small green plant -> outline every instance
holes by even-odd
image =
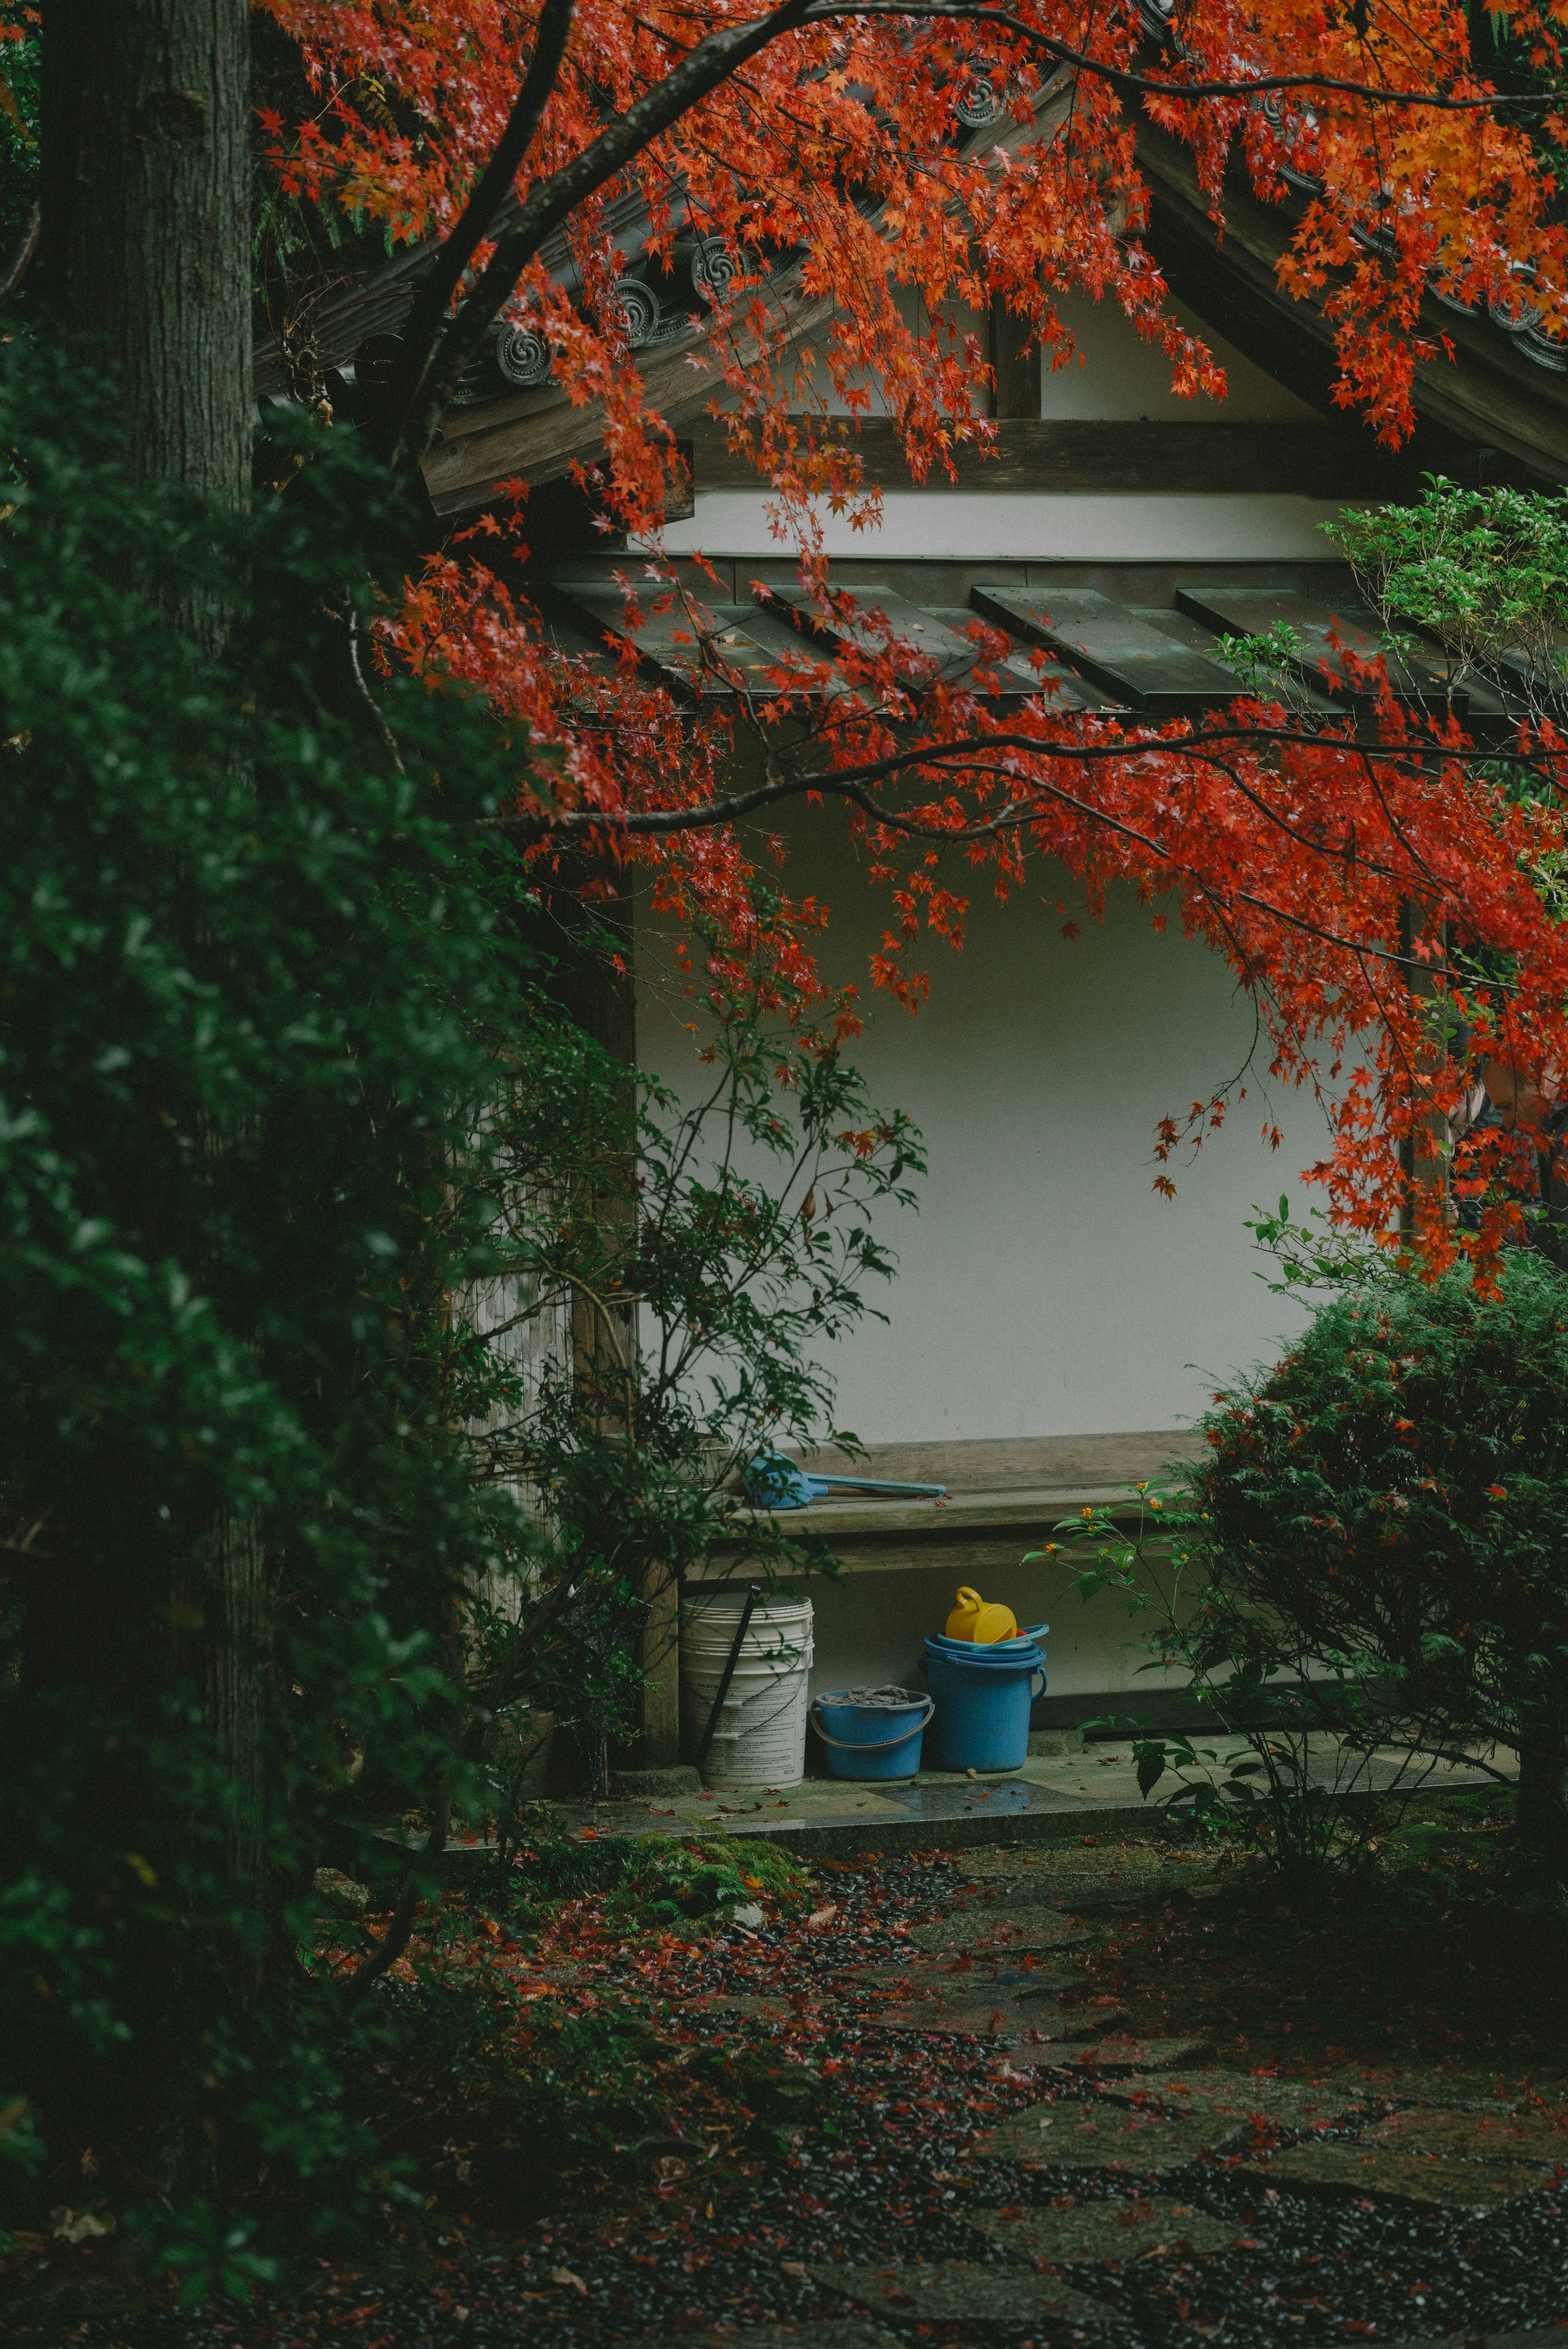
[[[1560,698],[1567,674],[1561,641],[1568,622],[1568,499],[1557,494],[1495,487],[1466,492],[1442,477],[1429,477],[1428,489],[1416,502],[1346,513],[1325,527],[1349,561],[1360,587],[1388,625],[1400,620],[1438,636],[1450,653],[1456,688],[1473,677],[1504,684],[1542,710]]]
[[[1190,1797],[1211,1814],[1246,1808],[1245,1780],[1254,1781],[1278,1855],[1295,1863],[1325,1856],[1343,1837],[1357,1760],[1383,1743],[1433,1759],[1460,1758],[1503,1782],[1512,1774],[1496,1748],[1518,1757],[1520,1835],[1550,1877],[1568,1872],[1568,1282],[1539,1256],[1511,1253],[1493,1295],[1457,1274],[1430,1284],[1403,1273],[1336,1293],[1278,1364],[1221,1396],[1200,1427],[1208,1453],[1171,1492],[1148,1492],[1135,1531],[1093,1512],[1066,1529],[1096,1549],[1078,1583],[1086,1595],[1114,1586],[1153,1621],[1152,1661],[1182,1667],[1208,1708],[1250,1746],[1253,1766]],[[1164,1741],[1149,1741],[1147,1785],[1155,1785],[1171,1759]],[[1341,1781],[1327,1766],[1330,1744],[1349,1774]],[[1177,1764],[1193,1772],[1201,1756],[1175,1752]]]
[[[726,1837],[603,1837],[583,1841],[565,1834],[553,1813],[542,1808],[528,1813],[519,1824],[519,1848],[500,1881],[486,1887],[485,1896],[505,1909],[514,1924],[542,1925],[562,1902],[589,1895],[602,1896],[605,1923],[630,1931],[697,1922],[712,1923],[763,1901],[785,1909],[799,1906],[814,1895],[814,1880],[804,1865],[762,1840]]]
[[[1264,1652],[1241,1623],[1219,1615],[1209,1543],[1210,1514],[1195,1502],[1183,1473],[1172,1467],[1164,1482],[1140,1485],[1136,1515],[1089,1507],[1055,1528],[1065,1538],[1030,1557],[1073,1561],[1076,1587],[1086,1602],[1109,1590],[1120,1594],[1133,1618],[1145,1619],[1145,1671],[1183,1672],[1191,1693],[1217,1725],[1212,1743],[1181,1733],[1157,1733],[1147,1719],[1108,1716],[1092,1725],[1130,1733],[1140,1787],[1146,1798],[1171,1776],[1179,1783],[1162,1797],[1168,1810],[1183,1812],[1204,1839],[1243,1842],[1265,1853],[1284,1875],[1311,1874],[1363,1849],[1376,1822],[1364,1802],[1367,1752],[1386,1732],[1341,1659],[1323,1665],[1301,1653]]]

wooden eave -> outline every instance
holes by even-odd
[[[1301,712],[1348,717],[1371,706],[1365,680],[1349,667],[1331,692],[1326,679],[1348,650],[1363,661],[1377,658],[1385,631],[1377,615],[1364,605],[1342,565],[1269,564],[1262,577],[1224,577],[1224,565],[1178,566],[1168,604],[1136,602],[1062,578],[1020,580],[1016,566],[976,564],[966,608],[951,607],[903,570],[903,590],[871,579],[842,588],[831,614],[820,611],[798,584],[755,582],[748,602],[721,600],[697,574],[639,600],[634,619],[613,566],[575,564],[540,578],[546,605],[585,638],[620,657],[629,647],[642,667],[689,705],[743,693],[759,698],[871,694],[864,661],[886,650],[908,691],[937,681],[1003,706],[1038,696],[1059,711],[1140,726],[1186,719],[1200,724],[1256,689],[1229,665],[1227,640],[1289,628],[1296,649],[1271,681]],[[1515,739],[1523,705],[1479,677],[1455,683],[1442,646],[1418,640],[1387,672],[1395,694],[1413,710],[1458,719],[1481,749],[1503,749]],[[1005,636],[1006,650],[979,670],[968,627],[977,618]]]
[[[1295,300],[1278,285],[1274,272],[1300,218],[1301,203],[1265,205],[1238,174],[1226,187],[1223,238],[1210,217],[1191,150],[1146,123],[1139,129],[1138,159],[1150,189],[1151,212],[1145,238],[1175,295],[1266,373],[1313,405],[1327,409],[1336,366],[1333,326],[1315,303]],[[1408,457],[1412,470],[1451,470],[1477,450],[1501,450],[1532,484],[1553,485],[1568,481],[1568,374],[1534,362],[1484,313],[1463,313],[1428,299],[1423,322],[1454,348],[1453,363],[1428,361],[1417,366],[1413,398],[1421,429]]]
[[[1274,274],[1300,215],[1301,203],[1263,204],[1240,176],[1227,190],[1223,238],[1209,216],[1190,150],[1144,122],[1138,154],[1151,192],[1148,242],[1178,299],[1274,378],[1325,413],[1321,424],[1005,419],[989,447],[961,441],[953,450],[956,480],[934,464],[923,485],[932,491],[1277,493],[1328,500],[1408,496],[1424,470],[1473,474],[1477,450],[1498,450],[1525,486],[1568,482],[1568,372],[1540,364],[1489,316],[1428,303],[1429,325],[1453,347],[1454,362],[1423,362],[1416,372],[1417,439],[1395,460],[1362,425],[1332,418],[1333,330],[1317,305],[1284,294]],[[604,416],[597,401],[576,406],[553,384],[449,409],[422,471],[434,511],[453,517],[483,506],[512,477],[542,487],[599,456]],[[767,488],[752,467],[729,450],[723,423],[707,414],[723,378],[709,324],[694,318],[691,328],[635,352],[650,406],[691,440],[694,486]],[[322,368],[346,366],[370,336],[396,333],[407,314],[429,247],[403,253],[373,278],[320,303],[300,327]],[[892,419],[843,419],[871,478],[891,487],[910,478]],[[784,330],[807,344],[830,322],[834,301],[804,294],[793,267],[769,286]],[[275,336],[257,346],[254,379],[258,398],[289,394],[289,356]],[[1068,102],[1069,77],[1048,89],[1030,130],[1003,121],[975,141],[979,152],[1029,136]],[[563,239],[554,239],[544,258],[563,284],[573,275]],[[617,230],[629,259],[641,248],[639,223],[629,212]]]

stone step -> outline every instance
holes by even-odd
[[[1031,1988],[1059,1994],[1084,1988],[1084,1976],[1073,1971],[1041,1969],[982,1958],[971,1961],[966,1953],[945,1953],[945,1959],[920,1958],[903,1965],[869,1963],[847,1969],[836,1979],[878,1988],[895,1988],[905,1983],[923,1992],[957,1993],[960,1990],[998,1992]]]
[[[906,2324],[979,2323],[1019,2328],[1036,2325],[1050,2318],[1093,2323],[1102,2326],[1124,2325],[1126,2321],[1112,2304],[1044,2276],[996,2264],[938,2263],[854,2267],[822,2261],[810,2264],[809,2273],[826,2288]]]
[[[1251,2242],[1248,2228],[1236,2218],[1216,2218],[1173,2199],[1155,2197],[1094,2200],[1071,2207],[971,2215],[965,2221],[1017,2257],[1058,2264],[1065,2261],[1127,2264],[1161,2255],[1176,2258],[1204,2257]]]
[[[677,2334],[647,2336],[626,2344],[626,2349],[901,2349],[897,2339],[867,2321],[852,2320],[810,2320],[797,2327],[775,2323],[750,2323],[725,2322],[722,2327],[683,2331]]]
[[[1029,2034],[1031,2042],[1054,2044],[1095,2038],[1104,2031],[1107,2022],[1125,2019],[1125,2008],[1092,2013],[1006,1995],[987,2001],[983,1998],[913,2001],[882,2009],[874,2018],[881,2026],[895,2030],[1009,2041]]]
[[[1549,2188],[1560,2179],[1568,2165],[1568,2133],[1542,2116],[1422,2108],[1396,2114],[1365,2129],[1357,2142],[1303,2143],[1250,2165],[1248,2173],[1273,2187],[1387,2199],[1429,2210],[1483,2214]]]
[[[1215,2050],[1210,2042],[1198,2038],[1130,2039],[1114,2033],[1088,2046],[1050,2054],[1016,2054],[1009,2059],[1016,2069],[1027,2064],[1057,2065],[1068,2070],[1087,2070],[1103,2077],[1176,2070],[1212,2061]]]
[[[1143,2108],[1109,2104],[1088,2106],[1066,2102],[1053,2106],[1026,2107],[978,2136],[961,2150],[960,2158],[977,2164],[1002,2162],[1035,2168],[1109,2172],[1154,2178],[1182,2170],[1215,2150],[1216,2131],[1206,2116],[1166,2116],[1152,2106]]]
[[[1100,1937],[1046,1909],[1019,1912],[962,1912],[913,1930],[906,1937],[911,1951],[919,1954],[1020,1959],[1093,1946]]]
[[[1352,2075],[1336,2072],[1314,2079],[1284,2078],[1219,2069],[1197,2074],[1191,2080],[1174,2081],[1168,2075],[1140,2080],[1136,2075],[1104,2092],[1109,2102],[1155,2106],[1175,2116],[1206,2117],[1211,2126],[1233,2137],[1322,2127],[1357,2113],[1372,2114],[1387,2101],[1388,2092],[1365,2085]]]

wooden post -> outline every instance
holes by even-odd
[[[593,869],[573,868],[551,900],[559,957],[552,991],[576,1025],[598,1042],[625,1072],[620,1102],[629,1127],[635,1110],[635,997],[633,973],[634,915],[631,873],[617,874],[618,895],[590,900],[584,893]],[[617,1753],[616,1763],[645,1768],[665,1767],[679,1761],[678,1571],[651,1565],[641,1595],[649,1608],[643,1636],[644,1685],[640,1732],[630,1749]],[[581,1296],[572,1307],[572,1340],[574,1365],[586,1382],[614,1392],[620,1367],[635,1360],[637,1320],[635,1308],[614,1309],[614,1326],[606,1329],[603,1310]],[[635,1211],[630,1198],[606,1195],[595,1212],[629,1223]],[[605,1432],[635,1434],[623,1415],[604,1414]]]
[[[1037,348],[1024,350],[1031,330],[1028,322],[1017,316],[1000,299],[992,300],[989,316],[990,355],[995,378],[990,412],[996,419],[1023,419],[1038,421],[1041,413],[1040,354]]]

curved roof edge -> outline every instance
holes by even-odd
[[[1145,123],[1139,131],[1138,158],[1151,191],[1150,219],[1143,239],[1158,260],[1172,294],[1271,377],[1329,414],[1336,366],[1333,326],[1315,304],[1294,299],[1278,285],[1274,270],[1296,223],[1293,206],[1265,204],[1244,182],[1226,185],[1224,236],[1216,233],[1189,149]],[[1511,478],[1522,488],[1568,483],[1568,373],[1532,358],[1485,312],[1464,312],[1429,299],[1423,314],[1433,333],[1448,338],[1454,359],[1418,364],[1413,394],[1418,429],[1402,457],[1413,469],[1447,472],[1474,486],[1486,451],[1504,461],[1485,463],[1486,479]]]

